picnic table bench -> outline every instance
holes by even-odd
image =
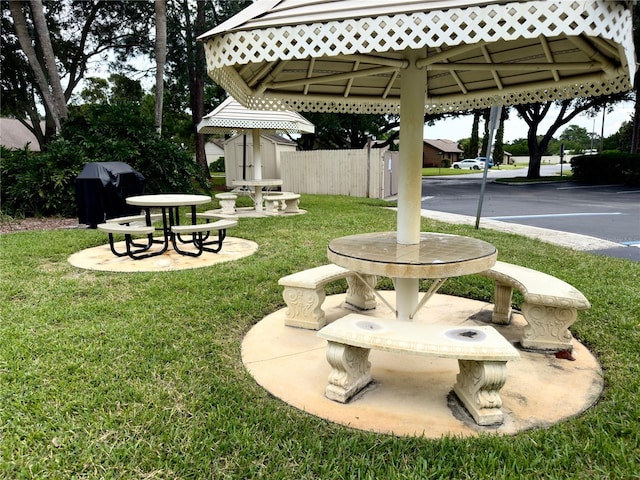
[[[152,226],[142,225],[132,225],[133,221],[119,223],[115,221],[97,224],[97,229],[108,233],[110,249],[113,254],[118,257],[128,256],[135,259],[144,258],[147,256],[144,252],[146,252],[150,249],[154,242],[153,235],[156,229]],[[116,243],[114,239],[114,234],[120,234],[125,236],[125,244],[124,251],[120,251],[115,247]],[[146,243],[141,243],[135,237],[146,236]]]
[[[200,255],[204,252],[218,253],[222,248],[223,242],[226,237],[226,230],[237,225],[237,220],[224,219],[211,222],[182,225],[175,225],[171,227],[171,231],[176,235],[178,242],[174,238],[173,245],[174,249],[180,254],[196,257]],[[195,252],[179,248],[179,243],[186,243],[191,244],[196,248]],[[191,234],[191,240],[184,240],[181,236],[187,234]],[[215,233],[215,238],[209,239]]]

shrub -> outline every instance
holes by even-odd
[[[2,180],[0,191],[3,213],[13,216],[41,216],[52,215],[73,216],[75,212],[75,191],[74,180],[83,167],[82,157],[77,148],[67,142],[60,140],[51,144],[46,153],[32,153],[28,149],[11,151],[3,148],[1,156],[0,169]]]
[[[126,163],[146,177],[145,192],[150,193],[192,193],[199,189],[208,191],[208,185],[192,156],[169,140],[159,137],[153,126],[142,118],[137,107],[125,104],[113,105],[102,104],[72,107],[58,137],[47,145],[43,153],[31,153],[27,149],[15,151],[2,150],[0,169],[2,180],[0,195],[2,212],[11,216],[56,215],[71,217],[76,215],[75,179],[86,163],[119,161]]]
[[[611,151],[595,155],[586,155],[573,157],[571,160],[574,180],[598,184],[618,183],[634,185],[640,185],[640,154],[635,154],[616,152]]]
[[[82,147],[87,162],[119,161],[126,163],[146,177],[146,193],[189,193],[194,191],[193,180],[196,179],[202,188],[206,188],[206,182],[193,158],[188,152],[172,142],[157,135],[153,125],[144,119],[135,105],[123,104],[110,105],[106,104],[93,104],[72,108],[69,118],[64,124],[60,137]]]
[[[210,164],[209,168],[212,173],[220,173],[225,171],[225,167],[224,158],[225,157],[221,156]]]

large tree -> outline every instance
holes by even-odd
[[[474,111],[473,116],[472,130],[470,139],[469,148],[468,152],[465,151],[467,158],[475,158],[480,150],[479,129],[480,118],[481,116],[481,111]]]
[[[508,108],[502,107],[500,114],[500,118],[499,123],[496,130],[494,141],[494,146],[492,156],[495,164],[499,165],[503,163],[504,157],[504,126],[507,119],[508,113]]]
[[[640,69],[637,69],[635,77],[635,107],[633,121],[633,126],[631,134],[631,153],[638,153],[640,146]],[[640,57],[640,2],[635,2],[633,10],[633,34],[636,56],[636,58]]]
[[[573,153],[582,153],[590,147],[591,143],[590,135],[586,128],[575,125],[569,125],[562,133],[559,138],[564,145],[565,151],[570,151]]]
[[[150,39],[148,34],[153,21],[153,5],[146,2],[131,2],[124,0],[65,0],[44,2],[40,0],[20,1],[2,1],[2,33],[0,37],[2,56],[0,67],[2,106],[2,114],[17,118],[32,131],[44,149],[45,144],[60,127],[60,120],[67,115],[67,105],[78,85],[84,77],[91,62],[106,64],[106,54],[119,54],[119,58],[129,59],[133,55],[149,48]],[[41,106],[45,109],[46,130],[40,129],[39,110]]]
[[[196,39],[201,34],[221,23],[250,4],[251,0],[219,0],[215,1],[195,0],[173,0],[167,4],[167,41],[168,45],[166,78],[168,95],[164,97],[167,104],[167,108],[174,112],[189,112],[190,120],[188,127],[188,135],[195,140],[193,146],[195,152],[196,160],[205,175],[209,176],[204,147],[204,137],[196,132],[196,128],[204,113],[214,108],[227,96],[223,90],[212,82],[207,82],[206,71],[206,62],[203,43]]]
[[[167,23],[166,0],[155,0],[155,31],[156,35],[155,42],[155,58],[156,64],[155,87],[155,98],[154,121],[158,134],[162,133],[163,104],[164,88],[164,74],[167,52]]]
[[[49,31],[44,16],[42,3],[35,1],[30,4],[14,1],[9,4],[15,34],[30,67],[45,108],[48,114],[48,125],[56,132],[60,131],[61,119],[67,116],[66,101],[61,96],[62,87],[59,74],[55,64],[55,58],[49,35]],[[26,113],[32,124],[37,125],[33,128],[40,128],[36,108],[29,108]],[[27,24],[25,11],[32,11],[33,23],[31,27]],[[36,138],[43,139],[44,135],[40,133]],[[16,102],[17,105],[25,105],[25,102]],[[32,43],[32,36],[36,41]]]
[[[536,103],[525,105],[518,105],[514,106],[520,117],[528,124],[528,131],[527,138],[530,157],[527,178],[534,179],[540,178],[540,169],[542,157],[554,136],[562,126],[566,125],[579,115],[586,112],[594,115],[606,108],[611,109],[617,102],[629,99],[629,93],[606,96],[571,99],[555,102]],[[551,125],[545,133],[539,135],[538,130],[543,121],[549,114],[554,114]]]
[[[302,135],[299,143],[302,149],[309,150],[316,148],[323,149],[360,149],[367,145],[368,140],[373,137],[380,139],[397,126],[397,118],[378,115],[346,114],[316,113],[303,113],[303,116],[315,125],[315,133]],[[390,139],[387,143],[391,143],[394,139]]]

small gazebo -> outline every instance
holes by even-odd
[[[262,180],[262,154],[260,146],[260,141],[262,132],[279,134],[284,133],[313,133],[315,129],[314,125],[296,112],[285,110],[252,110],[241,105],[231,97],[228,97],[213,111],[203,117],[197,128],[198,133],[205,134],[219,133],[236,135],[243,134],[252,136],[252,154],[254,175],[252,180]],[[261,199],[256,197],[256,209],[258,209]],[[243,164],[246,164],[246,159],[243,159]]]

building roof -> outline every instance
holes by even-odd
[[[450,153],[462,153],[464,150],[460,149],[458,143],[451,140],[445,139],[424,139],[424,143],[425,143],[440,151]]]
[[[40,147],[36,137],[17,119],[9,118],[0,118],[0,144],[5,147],[11,149],[22,149],[29,143],[29,150],[34,151],[40,151]]]

